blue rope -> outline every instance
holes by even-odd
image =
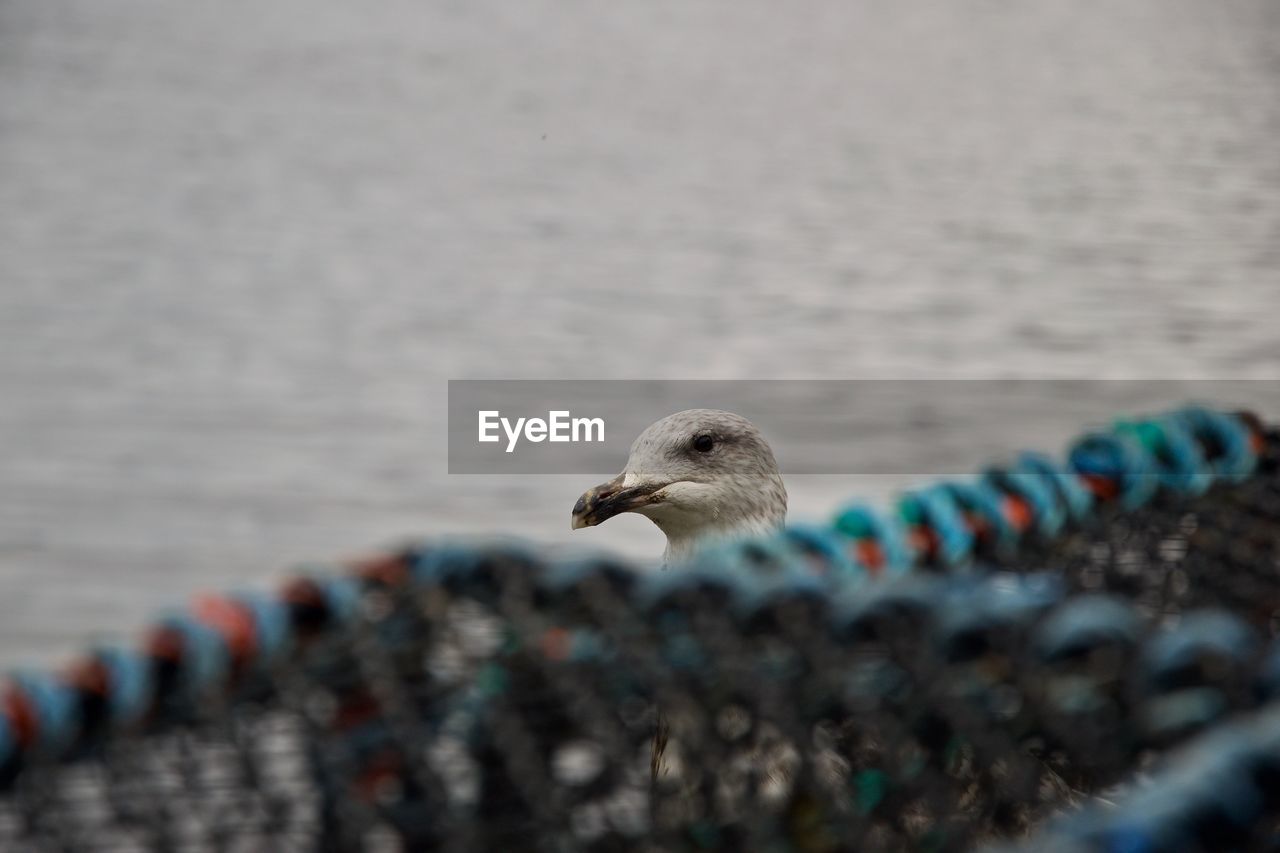
[[[37,752],[57,758],[74,742],[80,725],[79,698],[76,691],[50,674],[38,672],[21,672],[12,676],[13,684],[27,696],[36,720]]]
[[[1092,649],[1105,646],[1133,647],[1139,642],[1141,622],[1134,610],[1126,603],[1112,596],[1094,594],[1079,596],[1068,602],[1040,627],[1035,644],[1036,653],[1041,661],[1050,663],[1063,659],[1082,656]]]
[[[172,630],[181,637],[183,666],[180,671],[182,675],[180,682],[183,698],[192,702],[198,702],[226,683],[230,670],[230,652],[222,636],[212,628],[185,614],[178,613],[161,620],[159,628]]]
[[[108,715],[112,723],[119,728],[126,728],[137,724],[144,718],[154,699],[155,686],[152,680],[152,669],[149,661],[133,651],[107,647],[96,652],[93,657],[105,668],[110,688],[107,693]]]
[[[1016,467],[1034,476],[1040,477],[1056,495],[1061,507],[1071,521],[1076,522],[1084,520],[1092,509],[1095,502],[1093,496],[1083,485],[1075,473],[1044,454],[1032,452],[1023,452],[1017,459]]]
[[[1005,514],[1003,504],[1004,496],[989,480],[981,479],[976,481],[966,481],[942,484],[942,488],[947,491],[959,506],[966,510],[977,513],[996,534],[997,548],[1006,552],[1016,544],[1019,534]]]
[[[835,582],[857,582],[867,579],[867,569],[850,549],[848,539],[836,531],[816,525],[793,525],[785,529],[781,535],[804,557],[810,559],[829,577]]]
[[[1214,478],[1212,470],[1208,467],[1202,449],[1184,419],[1175,417],[1162,417],[1123,425],[1119,428],[1132,430],[1139,440],[1151,441],[1157,464],[1161,466],[1159,477],[1162,486],[1186,495],[1198,495],[1207,490]]]
[[[17,743],[6,715],[0,715],[0,767],[7,766],[12,759],[17,749]]]
[[[1202,406],[1187,406],[1169,415],[1170,419],[1183,421],[1193,435],[1217,446],[1220,452],[1219,458],[1209,461],[1212,477],[1231,483],[1241,482],[1253,472],[1257,459],[1251,444],[1250,431],[1239,418]]]
[[[1117,484],[1121,506],[1126,510],[1133,510],[1143,505],[1155,494],[1159,484],[1154,460],[1144,446],[1127,434],[1096,432],[1087,435],[1076,441],[1069,451],[1069,464],[1078,474],[1102,477]]]
[[[839,512],[834,520],[833,525],[838,532],[856,539],[868,538],[880,548],[884,557],[884,567],[890,573],[898,573],[915,564],[918,555],[910,544],[906,529],[897,519],[892,519],[877,509],[863,504],[854,504]]]
[[[1059,503],[1052,485],[1041,473],[1019,467],[989,469],[983,473],[983,481],[992,488],[1006,487],[1030,506],[1034,525],[1039,533],[1046,537],[1056,536],[1067,520],[1067,512]]]
[[[1185,615],[1177,630],[1163,635],[1149,647],[1143,663],[1148,677],[1156,681],[1173,679],[1179,671],[1205,656],[1214,656],[1221,663],[1228,662],[1241,668],[1250,664],[1260,644],[1255,632],[1240,619],[1229,612],[1212,610]]]
[[[339,625],[350,623],[358,614],[363,595],[362,587],[356,579],[339,575],[319,576],[311,578],[320,591],[330,617]]]
[[[238,594],[234,599],[247,608],[252,616],[258,652],[264,665],[278,660],[292,649],[292,630],[289,608],[277,598],[256,592]]]
[[[965,521],[955,496],[946,485],[936,485],[908,492],[900,501],[900,514],[907,518],[919,517],[920,521],[928,526],[938,538],[938,558],[941,564],[948,567],[957,567],[972,554],[975,538]]]

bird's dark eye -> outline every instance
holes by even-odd
[[[694,437],[693,442],[693,446],[696,451],[703,453],[709,452],[714,447],[714,440],[712,436],[704,433]]]

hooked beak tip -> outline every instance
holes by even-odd
[[[610,516],[608,500],[617,491],[613,484],[607,483],[591,489],[578,498],[572,509],[571,518],[571,529],[576,530],[597,525]]]
[[[574,505],[571,516],[571,529],[575,530],[597,525],[610,518],[623,512],[633,511],[651,501],[656,486],[647,485],[623,488],[623,474],[613,480],[596,487],[583,494]]]
[[[592,526],[599,523],[599,519],[593,517],[597,502],[597,498],[602,492],[607,491],[611,484],[605,484],[590,490],[579,497],[573,507],[571,515],[571,529],[576,530]]]

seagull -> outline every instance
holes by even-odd
[[[676,564],[706,544],[773,532],[785,525],[787,494],[772,451],[756,427],[741,415],[714,409],[690,409],[670,415],[648,426],[633,443],[624,471],[614,479],[590,489],[577,500],[572,511],[572,529],[595,526],[622,512],[634,512],[650,518],[667,537],[663,568]],[[655,785],[666,772],[665,756],[670,725],[659,710],[651,754],[651,778]]]
[[[625,511],[647,516],[667,537],[664,566],[671,566],[710,542],[766,534],[784,526],[788,496],[771,449],[755,426],[739,414],[713,409],[690,409],[670,415],[647,427],[634,442],[622,474],[585,492],[572,509],[572,529],[595,526]]]

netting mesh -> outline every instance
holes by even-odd
[[[156,626],[139,652],[99,651],[62,676],[23,676],[8,685],[0,719],[0,850],[958,850],[989,843],[1112,849],[1120,831],[1140,849],[1219,849],[1203,839],[1231,837],[1242,848],[1271,849],[1280,813],[1264,772],[1280,749],[1280,726],[1269,712],[1242,728],[1231,719],[1263,707],[1280,688],[1280,658],[1269,645],[1280,607],[1280,439],[1250,418],[1234,418],[1233,434],[1188,428],[1147,444],[1148,471],[1106,449],[1043,476],[1041,490],[1009,470],[989,473],[987,496],[959,490],[950,504],[918,496],[902,503],[913,571],[896,571],[890,531],[845,520],[832,531],[793,531],[776,540],[739,543],[658,575],[606,557],[551,563],[521,544],[413,547],[354,568],[297,579],[273,598],[214,598]],[[1215,482],[1175,481],[1192,469],[1170,458],[1170,436],[1196,439],[1196,462]],[[1251,441],[1248,471],[1222,469],[1236,433]],[[1214,784],[1177,787],[1177,766],[1207,769],[1215,755]],[[957,518],[968,536],[963,560],[946,553]],[[1082,484],[1093,502],[1087,512],[1070,510]],[[1166,754],[1189,740],[1192,753],[1166,766]],[[1097,796],[1120,806],[1095,815]]]

